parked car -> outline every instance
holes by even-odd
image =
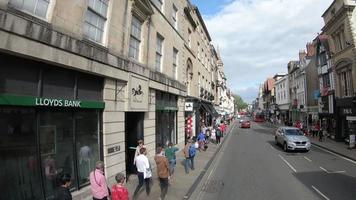
[[[310,140],[306,137],[304,135],[302,131],[295,127],[281,127],[279,128],[278,128],[275,134],[275,142],[277,145],[280,144],[283,146],[283,150],[285,151],[294,150],[302,150],[309,151],[311,147],[311,145]]]
[[[240,127],[243,128],[250,128],[251,123],[250,125],[250,121],[246,120],[243,120],[240,124]]]

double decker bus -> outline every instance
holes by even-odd
[[[264,122],[265,120],[265,116],[263,112],[258,112],[254,114],[254,121],[257,122]]]

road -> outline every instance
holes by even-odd
[[[210,166],[199,184],[190,198],[196,200],[267,200],[319,200],[347,200],[356,199],[356,163],[313,146],[309,152],[283,152],[282,148],[274,144],[274,129],[260,124],[252,123],[251,129],[243,129],[236,127],[230,134]]]

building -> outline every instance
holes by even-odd
[[[151,0],[106,0],[72,1],[37,0],[31,1],[0,0],[0,55],[2,63],[0,70],[0,131],[5,134],[0,135],[1,173],[2,199],[52,199],[55,186],[55,176],[60,172],[68,172],[74,177],[71,188],[74,199],[84,199],[90,197],[88,177],[97,160],[103,160],[105,164],[105,173],[109,182],[113,184],[115,173],[122,172],[128,176],[136,170],[133,164],[134,154],[138,139],[143,139],[148,150],[148,155],[152,159],[156,147],[172,142],[182,148],[185,141],[185,125],[186,95],[195,97],[204,94],[204,102],[212,104],[211,98],[214,94],[212,69],[210,37],[198,14],[189,17],[186,10],[192,10],[189,1],[183,0]],[[200,59],[196,58],[199,51]]]
[[[286,124],[289,122],[289,108],[290,104],[289,91],[289,84],[288,75],[285,75],[281,77],[275,82],[276,104],[276,114],[281,123]]]
[[[356,9],[355,11],[356,2],[347,0],[334,0],[332,3],[322,16],[325,24],[323,28],[322,27],[323,34],[329,37],[328,44],[330,47],[330,60],[332,69],[334,76],[332,77],[325,75],[325,77],[334,78],[330,82],[334,81],[335,85],[335,101],[334,112],[336,119],[335,130],[337,130],[335,134],[336,139],[342,140],[352,134],[356,134],[356,53],[355,43],[356,41],[355,34],[355,25],[354,23],[356,15]],[[326,103],[326,98],[329,100],[333,96],[327,94],[322,101]],[[325,91],[328,88],[326,83]],[[329,109],[331,102],[329,101]],[[326,120],[323,124],[327,124]]]

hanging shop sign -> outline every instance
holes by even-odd
[[[148,109],[148,97],[149,93],[148,86],[148,80],[144,78],[131,74],[130,78],[129,87],[130,89],[128,90],[129,94],[128,93],[129,99],[129,103],[127,108],[128,110],[132,110],[139,111],[137,110],[143,111],[147,111]]]
[[[185,105],[185,111],[193,111],[193,102],[186,102]]]
[[[76,108],[84,108],[101,109],[105,108],[105,103],[103,102],[91,101],[73,100],[65,99],[49,98],[37,97],[27,96],[5,95],[0,95],[0,105],[24,106],[29,106],[50,107],[55,107]]]

